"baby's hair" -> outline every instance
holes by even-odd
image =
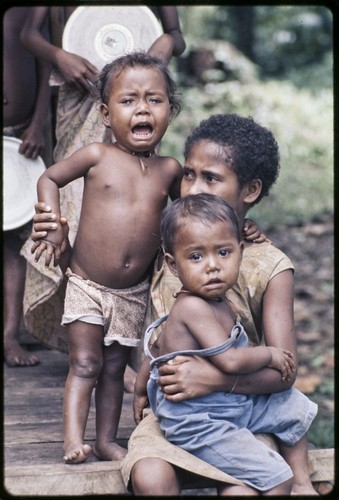
[[[95,98],[108,105],[109,93],[113,79],[118,76],[121,72],[127,68],[134,68],[140,66],[142,67],[158,69],[164,79],[168,97],[174,116],[177,116],[181,110],[181,103],[177,91],[177,87],[166,65],[159,59],[141,51],[137,52],[133,52],[120,57],[105,66],[102,70],[94,85],[93,94]]]
[[[173,250],[176,240],[176,233],[179,228],[193,218],[198,220],[206,225],[220,221],[224,221],[231,226],[239,243],[241,240],[241,234],[237,215],[233,208],[224,200],[218,196],[204,193],[193,195],[188,195],[178,199],[164,209],[162,213],[161,226],[161,230],[162,244],[165,251],[173,254]]]
[[[263,197],[268,195],[272,186],[278,178],[280,165],[279,150],[278,145],[271,131],[255,122],[252,117],[244,117],[234,114],[216,114],[207,119],[202,121],[186,140],[184,151],[184,157],[186,161],[193,146],[202,141],[207,141],[220,145],[220,152],[217,160],[221,161],[236,174],[240,187],[253,180],[260,179],[262,183],[262,191],[254,203],[258,203]]]

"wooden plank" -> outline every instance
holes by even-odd
[[[5,482],[5,488],[9,494],[17,496],[78,496],[99,494],[122,495],[126,495],[127,491],[122,480],[120,472],[120,461],[118,462],[97,462],[74,465],[58,464],[34,466],[13,466],[6,469]]]
[[[4,394],[4,475],[5,487],[10,494],[17,496],[79,496],[95,494],[120,495],[127,495],[119,470],[120,463],[99,461],[93,453],[87,462],[76,466],[64,464],[62,458],[63,431],[62,426],[62,406],[64,386],[68,370],[67,355],[54,351],[44,349],[36,351],[42,363],[36,367],[12,368],[5,367],[4,374],[5,389]],[[334,481],[334,449],[324,450],[313,449],[308,451],[312,482],[325,485],[328,491]],[[132,405],[133,395],[125,393],[118,435],[118,443],[127,448],[127,441],[135,426]],[[86,431],[86,442],[93,444],[95,437],[95,414],[93,398]],[[194,489],[196,495],[201,495],[203,490]]]
[[[5,476],[5,488],[11,495],[30,496],[58,496],[62,495],[77,496],[96,494],[125,495],[127,492],[120,474],[120,462],[112,462],[99,461],[76,465],[55,464],[26,466],[14,466],[6,467]],[[328,450],[309,450],[310,467],[313,471],[311,475],[312,481],[334,481],[334,449]]]
[[[325,481],[334,482],[335,476],[335,472],[334,465],[335,459],[334,448],[330,449],[313,449],[308,451],[309,466],[310,472],[311,482]]]
[[[21,445],[22,444],[14,445],[5,446],[4,456],[6,467],[9,471],[11,467],[32,465],[38,468],[42,465],[64,464],[63,457],[63,441],[61,440],[57,442],[32,443]],[[128,438],[117,439],[118,444],[127,449]],[[94,454],[91,454],[86,463],[97,462],[100,460]],[[86,441],[86,443],[93,445],[93,441]]]

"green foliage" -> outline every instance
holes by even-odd
[[[279,178],[270,195],[251,211],[251,216],[262,223],[288,223],[310,219],[313,215],[333,211],[333,96],[331,91],[326,89],[320,90],[316,96],[307,90],[300,90],[289,82],[274,81],[253,83],[246,85],[234,81],[206,85],[202,88],[187,88],[182,93],[183,111],[171,124],[162,142],[162,154],[168,154],[183,162],[182,154],[185,140],[195,126],[202,120],[215,113],[236,113],[246,116],[250,115],[258,122],[273,132],[279,144],[281,159],[281,169]]]
[[[319,83],[331,87],[332,83],[331,78],[326,78],[319,82],[319,75],[323,70],[323,63],[330,68],[333,48],[332,11],[327,7],[319,5],[238,6],[220,5],[202,5],[198,6],[178,7],[183,31],[189,47],[199,44],[203,44],[204,40],[218,39],[230,42],[245,53],[260,69],[262,78],[289,79],[297,85],[316,89]]]

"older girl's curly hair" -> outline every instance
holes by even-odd
[[[224,163],[236,174],[240,187],[253,180],[260,179],[262,183],[262,191],[254,203],[258,203],[263,197],[268,195],[272,186],[278,178],[280,166],[279,147],[271,131],[255,122],[252,117],[243,117],[236,114],[216,114],[207,119],[202,121],[186,140],[184,151],[184,156],[186,160],[193,146],[198,142],[207,141],[220,145],[220,151],[218,159]]]

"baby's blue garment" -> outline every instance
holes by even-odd
[[[317,412],[317,405],[297,390],[292,388],[282,392],[273,394],[250,396],[233,393],[216,392],[206,396],[176,403],[166,400],[156,382],[159,377],[157,365],[167,361],[178,355],[188,355],[209,356],[221,353],[232,347],[249,345],[247,335],[239,322],[233,327],[230,338],[224,343],[215,347],[201,350],[177,351],[154,359],[149,349],[149,340],[154,329],[167,319],[166,315],[152,323],[145,333],[144,346],[145,353],[151,360],[151,373],[147,388],[148,396],[152,410],[157,417],[161,428],[169,441],[258,490],[266,491],[293,477],[293,473],[280,454],[274,451],[261,441],[255,438],[254,433],[271,433],[284,443],[290,445],[296,444],[307,431]]]

